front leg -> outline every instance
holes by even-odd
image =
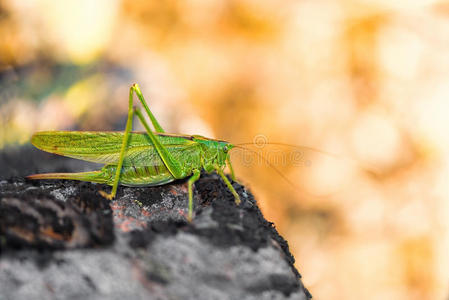
[[[239,205],[241,202],[240,198],[238,194],[233,187],[228,179],[225,175],[223,171],[223,169],[218,167],[219,168],[216,168],[217,173],[220,175],[227,186],[228,188],[234,196],[236,205]]]

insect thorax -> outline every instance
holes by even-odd
[[[195,138],[195,141],[201,145],[201,162],[202,166],[207,172],[211,172],[217,168],[223,168],[226,164],[227,150],[227,146],[230,143],[220,141],[212,140],[200,137],[201,138]]]

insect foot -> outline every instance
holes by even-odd
[[[238,194],[237,194],[235,198],[235,201],[236,205],[240,205],[241,201],[241,200]]]
[[[99,190],[99,193],[100,195],[108,200],[112,200],[114,197],[114,196],[111,192],[110,194],[103,191],[104,190]]]

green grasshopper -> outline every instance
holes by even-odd
[[[46,131],[34,133],[30,142],[36,147],[44,151],[87,161],[106,164],[101,170],[76,173],[52,173],[29,175],[27,179],[67,179],[107,184],[112,186],[111,193],[99,191],[102,196],[110,200],[114,199],[119,184],[126,186],[151,186],[162,185],[178,179],[189,177],[188,182],[188,220],[192,221],[193,205],[193,196],[192,185],[199,179],[201,168],[208,172],[216,171],[221,177],[235,198],[235,204],[240,205],[239,196],[224,173],[224,169],[227,163],[231,172],[231,178],[235,181],[235,175],[231,164],[229,151],[235,146],[228,142],[204,137],[197,135],[166,134],[150,110],[137,84],[133,84],[130,89],[128,115],[125,132],[65,131]],[[139,108],[133,107],[133,98],[135,92],[154,126],[155,132],[151,130]],[[132,132],[132,124],[135,113],[146,130],[145,132]]]

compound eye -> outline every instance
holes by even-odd
[[[224,153],[225,152],[228,152],[229,150],[228,145],[225,145],[223,148]]]

